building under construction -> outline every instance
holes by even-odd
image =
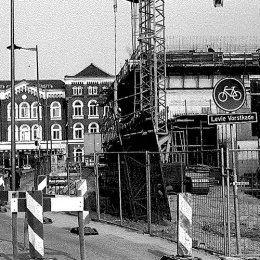
[[[216,83],[221,79],[228,77],[239,79],[247,89],[246,102],[240,111],[251,112],[250,86],[252,79],[260,78],[259,52],[255,50],[248,51],[244,45],[242,50],[238,50],[237,44],[235,53],[229,45],[229,51],[221,50],[215,50],[206,43],[203,50],[195,47],[184,50],[166,50],[164,8],[164,1],[157,1],[131,1],[133,33],[133,43],[139,42],[131,58],[127,60],[117,77],[113,85],[113,90],[106,101],[111,108],[103,127],[104,152],[121,152],[148,151],[153,153],[151,169],[151,180],[154,208],[158,208],[156,196],[156,186],[161,185],[164,196],[164,214],[169,215],[169,210],[167,198],[169,179],[177,178],[173,174],[184,176],[185,183],[184,169],[191,165],[200,164],[219,167],[219,158],[209,153],[226,144],[226,131],[215,126],[209,126],[207,122],[207,114],[212,113],[224,113],[214,103],[212,96],[212,91]],[[145,193],[145,167],[141,170],[136,170],[141,163],[144,167],[147,159],[137,153],[122,157],[122,169],[125,186],[122,188],[129,203],[130,215],[135,218],[142,216],[146,201],[142,199]],[[113,156],[109,156],[110,172],[113,172]],[[181,186],[170,192],[181,192]],[[185,156],[174,156],[178,153]],[[222,131],[222,135],[218,134]]]

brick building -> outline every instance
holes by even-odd
[[[34,157],[40,152],[41,156],[47,153],[56,154],[61,154],[70,157],[72,161],[80,160],[84,153],[84,138],[85,134],[89,134],[99,133],[102,120],[108,108],[99,106],[98,102],[98,98],[101,91],[109,87],[114,78],[93,64],[90,65],[74,76],[65,76],[64,81],[58,80],[39,80],[39,88],[37,88],[37,81],[27,80],[15,81],[15,134],[17,157],[17,165],[29,164],[34,165]],[[0,81],[0,164],[5,164],[7,168],[10,165],[11,135],[11,90],[10,81]],[[38,97],[39,99],[39,118],[38,115]]]

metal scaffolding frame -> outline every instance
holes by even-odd
[[[137,96],[139,92],[139,98],[135,105],[137,111],[139,110],[151,114],[154,126],[155,134],[166,134],[167,132],[166,94],[166,62],[165,39],[165,27],[164,4],[164,0],[139,0],[139,39],[140,61],[140,90],[136,90]]]

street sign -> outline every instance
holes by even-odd
[[[217,82],[213,90],[213,98],[216,105],[221,109],[225,111],[232,112],[237,110],[242,107],[245,101],[246,95],[246,93],[244,85],[238,80],[234,78],[225,78]]]
[[[233,182],[234,187],[235,185],[242,186],[248,186],[249,184],[249,182]]]
[[[246,123],[251,122],[257,122],[257,113],[255,112],[251,113],[244,113],[226,114],[216,114],[208,115],[208,123],[209,125],[222,124]]]

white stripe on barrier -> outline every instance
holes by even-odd
[[[4,177],[2,175],[0,178],[0,189],[2,185],[3,190],[5,187]]]
[[[31,195],[27,192],[26,195],[26,201],[28,210],[33,213],[34,217],[38,219],[41,223],[43,223],[42,208],[42,206],[33,199]]]
[[[192,210],[191,205],[188,204],[186,200],[185,200],[183,196],[179,196],[179,208],[182,213],[187,217],[191,224],[192,218]]]
[[[83,211],[84,202],[84,198],[82,197],[66,197],[65,199],[61,197],[56,197],[58,198],[51,198],[51,211]]]
[[[38,185],[38,190],[42,190],[47,187],[47,177],[43,179]]]
[[[179,242],[189,251],[188,249],[191,249],[192,247],[192,239],[188,233],[187,235],[187,233],[180,225],[179,228]]]
[[[28,234],[30,243],[35,247],[33,248],[43,256],[44,254],[44,240],[37,235],[28,224]]]

